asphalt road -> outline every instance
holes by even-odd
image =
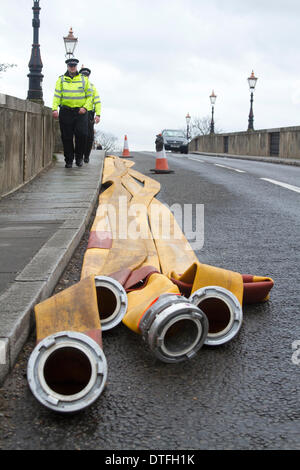
[[[300,449],[300,393],[299,389],[300,355],[294,349],[296,340],[300,342],[299,299],[300,168],[287,166],[193,155],[167,154],[169,165],[175,172],[169,175],[152,175],[149,170],[155,166],[155,153],[134,153],[135,169],[158,179],[163,186],[158,198],[166,204],[204,204],[204,247],[196,252],[201,262],[247,274],[265,275],[274,278],[275,284],[268,303],[245,307],[243,326],[238,336],[227,345],[217,348],[204,347],[193,360],[176,365],[164,364],[155,359],[138,337],[123,325],[103,335],[104,351],[108,361],[108,383],[104,393],[95,404],[77,415],[67,417],[55,414],[44,408],[35,400],[27,386],[26,375],[27,360],[34,346],[34,334],[27,344],[14,370],[0,391],[0,449],[94,449],[115,450],[154,449],[163,450],[208,449],[212,450],[229,449]],[[56,290],[60,290],[79,280],[82,258],[86,247],[87,233]]]

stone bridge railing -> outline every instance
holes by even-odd
[[[8,95],[0,94],[0,197],[1,197],[17,189],[32,179],[44,169],[51,165],[56,145],[58,128],[53,119],[51,109],[30,101],[16,98]]]
[[[272,129],[259,130],[248,132],[241,132],[218,134],[199,136],[193,139],[189,145],[189,151],[192,152],[223,153],[227,153],[233,155],[258,156],[262,156],[266,157],[270,156],[291,159],[300,159],[300,126],[288,127]]]

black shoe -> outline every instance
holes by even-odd
[[[78,167],[82,167],[83,165],[83,161],[81,158],[80,160],[76,160],[76,164]]]
[[[66,163],[65,166],[65,168],[72,168],[72,163]]]
[[[84,161],[85,163],[89,163],[89,157],[84,157]]]

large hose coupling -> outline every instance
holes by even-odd
[[[28,384],[33,394],[40,403],[50,409],[62,413],[75,413],[91,405],[101,394],[105,386],[107,375],[107,364],[105,356],[100,346],[86,334],[72,331],[66,331],[53,334],[45,338],[37,344],[29,359],[27,371]]]
[[[103,276],[95,276],[95,282],[99,313],[102,331],[107,331],[117,326],[122,320],[127,310],[128,303],[126,291],[120,283],[111,277]]]
[[[208,332],[208,321],[205,314],[196,306],[183,296],[172,294],[163,294],[150,306],[144,314],[140,322],[139,327],[143,337],[156,357],[162,361],[168,363],[176,363],[193,358],[203,345]]]
[[[207,286],[196,291],[192,294],[189,300],[204,312],[208,320],[209,326],[207,337],[205,341],[205,345],[212,346],[218,346],[229,342],[237,335],[242,325],[243,317],[242,307],[237,298],[233,293],[226,289],[218,286]]]

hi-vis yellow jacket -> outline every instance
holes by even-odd
[[[91,104],[90,108],[87,108],[88,111],[95,111],[96,116],[100,116],[101,112],[101,102],[99,94],[95,86],[91,82],[92,96]]]
[[[72,108],[77,107],[83,107],[87,109],[91,109],[92,103],[92,90],[91,85],[87,77],[81,74],[77,74],[72,78],[67,75],[63,75],[59,77],[56,83],[52,109],[54,111],[58,110],[58,106],[67,106]]]

